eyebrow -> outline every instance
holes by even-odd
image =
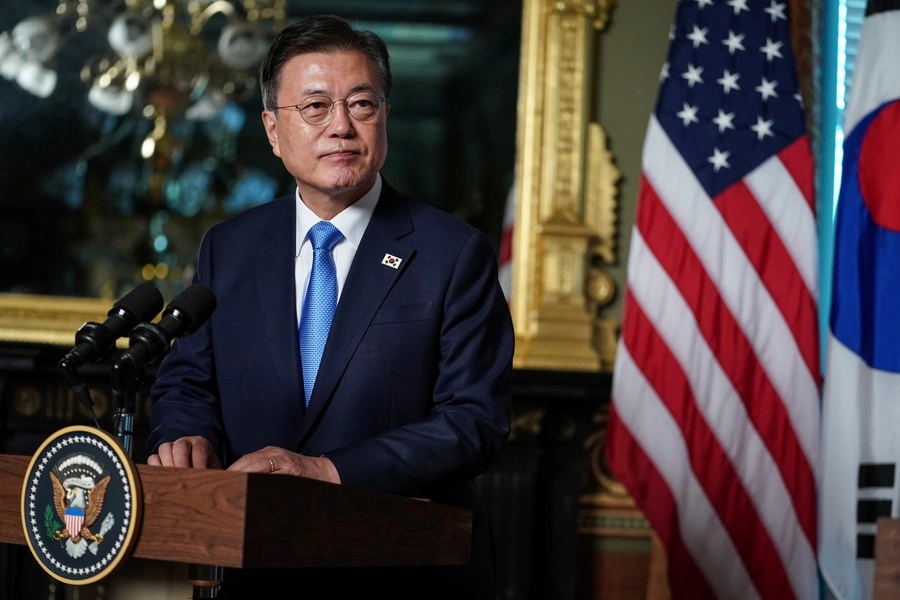
[[[325,90],[318,88],[308,88],[302,92],[303,97],[316,96],[323,96],[330,97]],[[355,86],[349,90],[347,96],[349,96],[361,91],[367,91],[375,93],[374,87],[369,84],[362,84]]]

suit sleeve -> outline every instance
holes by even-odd
[[[512,361],[514,348],[514,335],[509,309],[499,284],[494,252],[487,237],[479,232],[468,239],[456,260],[444,300],[440,339],[440,357],[432,401],[434,410],[427,418],[384,433],[376,437],[327,453],[345,485],[409,495],[427,493],[433,485],[472,479],[488,468],[504,446],[510,430]]]
[[[174,441],[185,436],[202,436],[209,440],[221,460],[222,456],[221,448],[222,430],[210,320],[191,335],[175,340],[169,352],[160,364],[155,381],[150,390],[152,404],[151,421],[151,432],[148,439],[148,450],[155,454],[160,444]],[[192,281],[199,282],[211,287],[212,241],[212,229],[204,237],[201,243],[197,270]]]

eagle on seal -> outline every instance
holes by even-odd
[[[87,540],[102,544],[103,538],[101,534],[96,535],[89,530],[99,516],[103,506],[104,499],[110,480],[109,475],[97,482],[88,475],[68,478],[64,481],[60,481],[56,474],[51,472],[50,476],[53,484],[55,509],[59,517],[65,524],[63,528],[54,532],[54,540],[66,540],[66,551],[72,558],[80,558],[87,551]]]

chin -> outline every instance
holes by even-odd
[[[358,173],[349,173],[345,172],[336,174],[331,180],[330,188],[336,190],[352,189],[364,185],[366,181],[372,180],[372,178],[368,178],[363,176]]]

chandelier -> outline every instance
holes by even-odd
[[[37,97],[46,98],[52,94],[57,84],[56,57],[74,37],[94,32],[105,36],[109,49],[90,57],[81,69],[81,79],[87,87],[87,98],[91,105],[105,113],[122,116],[132,113],[152,120],[152,130],[141,145],[141,154],[148,159],[173,141],[167,130],[169,121],[178,115],[201,121],[217,115],[229,101],[243,101],[255,90],[257,67],[265,55],[271,37],[284,26],[286,0],[59,0],[55,13],[25,18],[7,32],[0,33],[0,75]]]

